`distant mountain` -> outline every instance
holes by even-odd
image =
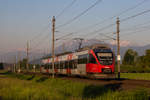
[[[22,59],[26,58],[26,52],[24,51],[14,51],[6,53],[5,53],[1,55],[0,56],[2,59],[3,57],[2,62],[10,63],[14,63],[14,62],[19,60],[19,59],[23,60]],[[30,55],[29,56],[30,60],[29,58],[30,62],[32,59],[37,59],[42,57],[44,55],[40,53],[31,53],[33,54],[29,53]]]
[[[123,57],[126,51],[126,50],[131,49],[135,50],[138,54],[140,56],[144,55],[145,54],[145,50],[150,49],[150,45],[146,45],[144,46],[130,46],[122,47],[120,48],[121,56]],[[117,49],[114,50],[117,51]]]
[[[128,46],[127,44],[125,45],[121,45],[120,49],[120,53],[122,57],[123,57],[127,49],[128,51],[129,48],[134,50],[138,52],[139,56],[140,56],[145,54],[145,50],[150,49],[150,43],[149,45],[141,46],[131,45],[130,42]],[[79,42],[81,41],[69,41],[65,43],[57,47],[56,47],[55,51],[56,49],[56,53],[59,53],[69,51],[74,51],[78,49],[79,45]],[[113,45],[109,43],[104,43],[103,41],[92,39],[89,40],[84,40],[82,44],[82,47],[87,46],[93,45],[96,44],[104,44],[109,45],[112,49],[113,50],[114,50],[117,55],[117,46],[115,45]]]
[[[57,54],[65,52],[71,51],[73,52],[79,48],[79,43],[80,41],[75,40],[73,41],[68,41],[63,44],[58,46],[58,47],[55,48],[55,53]],[[121,45],[120,49],[120,53],[122,57],[123,57],[127,49],[129,49],[129,48],[134,50],[137,51],[140,56],[145,54],[145,50],[148,49],[150,49],[150,44],[148,45],[143,46],[129,45]],[[117,52],[117,50],[116,45],[112,45],[111,43],[105,43],[99,40],[93,39],[89,39],[91,40],[83,40],[82,45],[81,47],[88,46],[95,44],[106,44],[110,46],[115,52],[116,54]],[[15,62],[15,56],[17,60],[16,54],[17,55],[18,55],[17,52],[10,52],[2,55],[1,56],[2,58],[6,58],[5,61],[10,62]],[[30,57],[30,61],[32,60],[32,64],[33,63],[40,63],[40,58],[44,57],[43,56],[43,54],[39,53],[32,53]],[[26,52],[22,51],[18,51],[20,52],[21,59],[25,58],[26,56]],[[36,59],[37,60],[34,60],[32,59]],[[48,56],[51,54],[47,55]]]
[[[79,49],[79,45],[80,41],[68,41],[63,44],[55,48],[55,53],[58,53],[56,54],[63,52],[70,51],[74,51],[78,49]],[[93,39],[89,39],[91,40],[83,40],[82,43],[81,48],[86,46],[90,46],[94,44],[107,44],[102,41]]]

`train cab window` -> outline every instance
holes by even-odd
[[[95,57],[91,54],[90,53],[89,62],[89,63],[93,63],[96,64],[97,63]]]

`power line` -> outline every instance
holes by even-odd
[[[30,39],[30,41],[35,41],[33,40],[38,39],[38,37],[40,37],[46,30],[47,32],[47,30],[49,27],[47,24],[46,27],[44,27],[40,32],[39,31],[37,35]]]
[[[72,0],[72,2],[68,5],[57,15],[56,14],[56,19],[57,19],[62,15],[63,15],[65,11],[69,9],[77,0]]]
[[[91,28],[103,23],[112,19],[118,16],[120,16],[127,12],[136,8],[141,5],[147,1],[149,0],[143,0],[143,1],[129,8],[128,8],[121,12],[113,16],[102,21],[92,25],[86,27],[79,30],[77,31],[83,31],[87,29],[91,29]]]
[[[125,13],[136,8],[141,5],[147,1],[149,0],[143,0],[143,1],[129,8],[128,8],[121,12],[107,19],[93,25],[87,27],[79,30],[73,33],[78,33],[78,31],[80,31],[88,29],[102,23],[107,22],[105,21],[110,20]],[[110,25],[109,25],[100,29],[93,32],[91,33],[94,33],[105,29],[113,26],[114,25],[116,24],[112,24]],[[87,35],[86,34],[86,36],[87,36]]]
[[[135,5],[121,12],[114,16],[112,17],[114,18],[118,16],[118,17],[123,14],[127,12],[136,8],[141,5],[147,1],[149,0],[144,0]]]
[[[138,29],[144,29],[142,28],[146,29],[144,28],[150,28],[150,25],[143,26],[141,27],[136,27],[140,25],[137,25],[131,28],[126,28],[121,30],[122,32],[126,31],[130,31]]]
[[[30,48],[32,52],[35,48],[36,48],[43,43],[45,42],[42,42],[49,38],[49,34],[48,34],[43,38],[41,38],[43,39],[36,44],[37,45],[32,46],[32,48]]]
[[[42,35],[45,35],[43,33],[45,33],[48,30],[48,27],[44,27],[41,32],[39,32],[39,34],[36,35],[36,36],[32,38],[30,41],[30,45],[36,48],[36,46],[38,46],[38,44],[40,44],[40,41],[38,42],[38,41]],[[35,46],[33,46],[33,43],[35,44]],[[34,43],[38,42],[37,44]],[[37,41],[35,41],[36,39]],[[38,40],[37,39],[38,39]],[[43,40],[43,39],[42,40]]]
[[[124,21],[123,22],[136,17],[140,15],[142,15],[146,13],[150,12],[150,10],[146,10],[146,11],[141,12],[137,14],[133,15],[123,19],[123,20],[120,21]],[[111,27],[115,25],[115,23],[111,24],[100,29],[94,31],[85,35],[88,36],[88,35],[93,33],[94,34],[95,34],[100,31],[104,30]],[[147,0],[142,1],[145,2]],[[125,10],[128,11],[130,10]],[[131,8],[130,7],[130,9],[131,9]],[[132,7],[132,9],[133,9],[133,8]]]
[[[75,33],[69,33],[67,34],[56,39],[56,40],[60,40],[63,39],[63,38],[71,35]]]
[[[128,17],[121,20],[121,22],[123,22],[136,17],[144,14],[150,12],[150,8],[149,10],[146,10],[142,12],[136,14]]]
[[[128,17],[121,20],[121,22],[123,22],[136,17],[144,14],[150,12],[150,10],[145,10],[145,11],[138,13],[134,15]],[[104,30],[111,27],[115,25],[115,23],[111,24],[100,29],[94,31],[87,34],[86,33],[86,37],[91,34],[95,34],[100,31]]]
[[[103,33],[98,34],[101,35],[108,38],[108,39],[112,40],[116,40],[114,37],[108,36]]]
[[[106,29],[111,27],[115,25],[115,23],[111,24],[110,24],[104,27],[94,31],[89,33],[85,34],[86,36],[85,37],[87,37],[87,36],[92,34],[92,35],[98,33],[98,32]]]
[[[138,32],[148,31],[150,28],[150,27],[147,27],[147,29],[141,30],[139,30],[135,31],[122,34],[122,36],[123,36],[127,35],[125,36],[129,35],[128,36],[132,34],[136,34]]]
[[[63,24],[57,26],[56,28],[64,27],[65,26],[71,23],[86,13],[91,9],[102,1],[103,0],[97,0],[95,3],[82,12],[76,16],[74,17],[70,20]]]

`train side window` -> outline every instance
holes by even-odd
[[[58,69],[60,69],[60,62],[58,62]]]
[[[57,62],[56,67],[58,70],[59,68],[59,62]]]
[[[60,69],[63,69],[63,62],[60,62]]]
[[[45,69],[48,69],[49,68],[49,64],[46,64],[45,67]]]
[[[54,68],[56,68],[56,63],[54,63]]]
[[[59,62],[56,62],[56,69],[60,68],[59,67]]]
[[[73,66],[74,64],[73,68],[76,69],[77,67],[78,60],[76,58],[73,62]]]
[[[86,64],[88,61],[88,54],[83,54],[85,55],[79,55],[78,58],[78,64]]]
[[[69,68],[72,69],[73,67],[73,60],[69,61]]]
[[[62,60],[60,63],[60,69],[63,69],[64,67],[64,62]]]
[[[49,68],[52,69],[52,64],[51,65],[50,63]]]
[[[65,62],[62,63],[63,67],[62,65],[63,69],[65,69]]]
[[[65,69],[68,68],[68,61],[65,61]]]
[[[91,56],[89,58],[89,62],[92,63],[96,64],[97,63],[95,58],[92,54],[88,55]]]
[[[47,64],[45,64],[44,67],[44,69],[47,69],[47,66],[46,68]]]

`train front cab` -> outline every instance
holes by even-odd
[[[106,50],[102,50],[96,49],[98,50],[90,50],[89,55],[89,63],[86,64],[86,71],[88,75],[94,75],[92,76],[103,78],[108,77],[112,78],[115,77],[114,71],[114,67],[115,61],[113,55],[113,54],[110,49]]]

